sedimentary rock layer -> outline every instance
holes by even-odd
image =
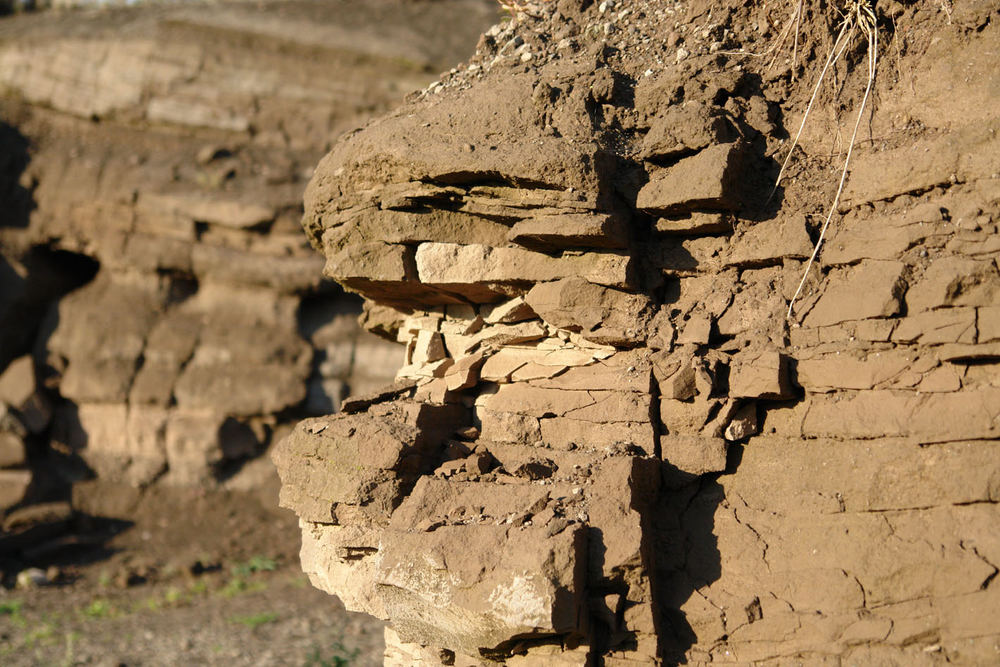
[[[302,422],[274,455],[283,482],[282,503],[301,517],[303,566],[315,585],[341,597],[347,606],[388,620],[386,664],[637,664],[735,661],[988,662],[996,658],[997,491],[1000,390],[997,385],[997,140],[971,126],[934,124],[942,90],[929,85],[906,108],[928,128],[890,145],[859,145],[843,211],[802,297],[785,317],[816,235],[812,217],[829,206],[829,173],[801,177],[770,199],[782,118],[793,114],[792,74],[761,76],[726,52],[751,43],[743,3],[526,3],[512,22],[488,31],[471,61],[400,109],[337,143],[319,166],[306,193],[305,230],[326,259],[325,273],[368,299],[366,325],[407,345],[395,386],[349,401],[350,413]],[[951,64],[965,63],[996,82],[976,50],[998,34],[983,3],[957,20],[987,28],[973,40],[949,31]],[[976,147],[977,158],[911,159],[910,141]],[[933,80],[923,56],[909,55],[918,81]],[[921,10],[910,8],[897,25],[921,26]],[[807,152],[826,145],[805,134]],[[823,36],[806,21],[809,40]],[[902,93],[886,83],[885,99]]]

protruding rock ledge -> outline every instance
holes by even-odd
[[[1000,463],[987,452],[998,436],[994,363],[998,357],[996,207],[987,212],[974,188],[928,193],[920,202],[895,178],[849,187],[853,217],[831,235],[789,321],[787,311],[813,247],[812,198],[784,211],[758,192],[779,136],[774,92],[718,50],[693,56],[694,30],[661,72],[602,48],[579,48],[592,36],[629,45],[610,20],[640,6],[558,2],[528,4],[542,16],[493,29],[480,43],[490,54],[392,114],[340,142],[321,164],[309,189],[304,226],[327,260],[327,273],[368,298],[370,327],[405,344],[402,387],[350,403],[353,415],[300,427],[276,459],[285,484],[284,503],[303,518],[303,565],[315,584],[388,621],[386,664],[634,664],[847,659],[905,661],[948,652],[937,640],[995,643],[996,629],[945,618],[963,604],[988,615],[997,605],[989,543]],[[984,178],[990,158],[956,160],[963,178]],[[938,187],[943,171],[919,159],[920,187]],[[532,33],[550,20],[568,36],[554,45]],[[966,229],[948,230],[944,209],[967,212]],[[867,172],[885,161],[870,154],[858,162]],[[504,75],[482,73],[508,63]]]

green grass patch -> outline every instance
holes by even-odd
[[[110,602],[104,599],[99,598],[92,601],[88,606],[84,608],[82,612],[85,617],[92,619],[101,619],[110,617],[114,611]]]
[[[18,616],[22,614],[23,602],[18,599],[13,599],[11,600],[0,601],[0,615]]]
[[[141,601],[136,602],[131,606],[132,611],[137,611],[144,610],[155,612],[167,607],[174,607],[189,603],[191,600],[189,595],[179,588],[172,586],[163,591],[162,596],[154,594]]]
[[[314,647],[306,659],[305,667],[349,667],[354,661],[360,653],[360,649],[356,648],[350,649],[340,640],[335,640],[327,651],[323,651],[318,647]]]
[[[25,636],[23,641],[25,646],[30,648],[39,643],[51,641],[55,634],[55,626],[50,622],[45,622],[40,625],[31,629]]]
[[[239,616],[231,618],[232,622],[244,625],[251,629],[251,630],[266,624],[272,623],[278,620],[278,614],[273,612],[263,612],[261,613],[244,616]]]
[[[19,599],[12,599],[8,600],[0,601],[0,617],[9,617],[11,623],[18,627],[24,627],[26,624],[26,620],[23,614],[23,602]]]
[[[74,631],[65,632],[64,638],[65,642],[65,650],[62,665],[73,665],[77,664],[75,659],[74,650],[75,645],[82,637],[81,633]]]
[[[257,555],[246,561],[233,565],[230,569],[232,575],[228,582],[217,592],[224,597],[230,598],[240,594],[261,591],[266,589],[266,583],[259,581],[254,582],[250,581],[257,573],[275,571],[278,564],[276,559]]]
[[[247,577],[258,572],[273,571],[277,569],[277,561],[273,558],[258,555],[251,557],[248,561],[234,565],[231,569],[232,574],[237,577]]]
[[[225,598],[231,598],[241,594],[251,593],[263,591],[267,588],[266,584],[262,582],[249,582],[244,578],[240,576],[235,576],[229,580],[225,586],[219,590],[219,594]]]
[[[237,576],[231,579],[224,587],[219,590],[220,595],[226,598],[230,598],[245,592],[248,587],[246,580],[241,577]]]

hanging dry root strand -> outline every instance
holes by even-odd
[[[737,56],[748,56],[757,58],[770,57],[764,70],[770,70],[781,53],[782,49],[790,34],[794,34],[791,62],[791,76],[794,81],[796,74],[797,56],[804,0],[797,0],[792,12],[781,31],[768,48],[762,52],[748,52],[741,49],[739,52],[722,51],[723,54]]]
[[[794,81],[795,74],[800,31],[804,2],[804,0],[798,0],[793,11],[786,24],[775,43],[767,52],[774,51],[774,52],[766,68],[769,69],[773,66],[779,55],[782,47],[787,39],[789,31],[793,31],[793,42],[791,70],[791,76]]]
[[[773,195],[781,181],[816,99],[821,86],[830,68],[835,65],[858,33],[865,37],[867,48],[868,77],[866,88],[860,106],[842,170],[837,192],[821,230],[818,240],[808,261],[802,278],[795,293],[790,301],[786,317],[791,318],[793,307],[803,288],[812,266],[818,255],[833,216],[837,209],[844,187],[854,146],[875,78],[878,53],[878,26],[872,0],[848,0],[837,37],[816,83],[810,100],[797,133],[783,163],[771,194]]]

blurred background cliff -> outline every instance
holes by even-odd
[[[254,559],[297,571],[295,521],[276,509],[277,482],[267,452],[299,418],[336,411],[342,397],[390,382],[403,354],[397,345],[363,332],[356,322],[362,302],[321,277],[323,261],[299,228],[302,193],[318,161],[338,136],[388,109],[472,52],[479,34],[501,17],[489,0],[224,2],[38,2],[0,0],[0,574],[6,587],[36,587],[35,597],[121,578],[123,590],[137,583],[175,582],[175,573],[218,572],[218,586],[230,584],[232,568]],[[15,631],[7,647],[31,661],[29,649]],[[84,588],[76,605],[96,598]]]

